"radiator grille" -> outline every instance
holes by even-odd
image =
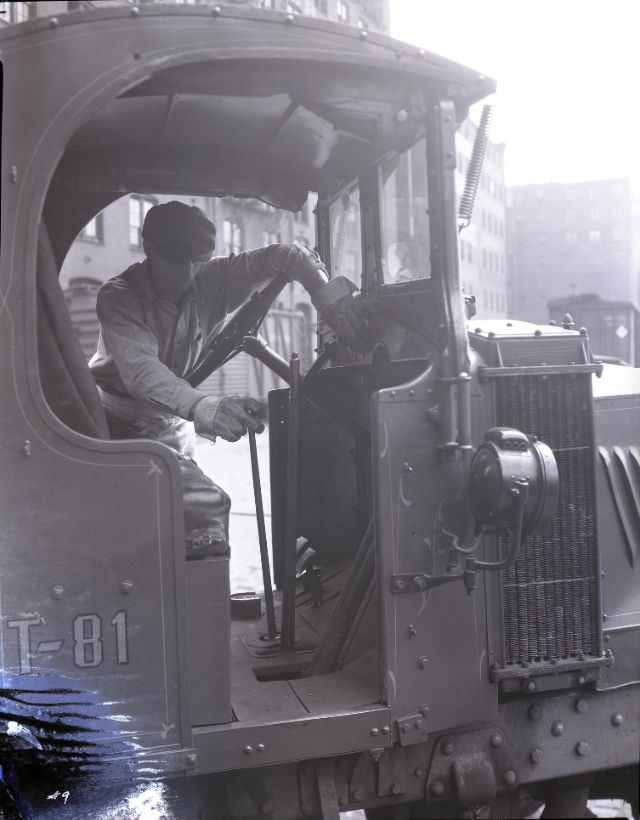
[[[496,421],[499,426],[511,426],[538,437],[553,449],[559,467],[560,495],[558,508],[551,522],[541,531],[525,538],[518,561],[507,571],[502,573],[505,665],[574,658],[598,654],[598,616],[593,441],[590,375],[521,376],[495,379]],[[509,548],[511,535],[500,536],[500,548],[503,556]]]

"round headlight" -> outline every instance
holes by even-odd
[[[523,535],[545,525],[554,514],[557,504],[559,491],[558,470],[556,461],[552,451],[547,445],[513,428],[497,427],[487,431],[471,462],[468,483],[469,506],[476,520],[481,524],[502,527],[512,526],[515,500],[524,481],[528,484],[528,490],[523,520]]]

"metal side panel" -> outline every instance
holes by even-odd
[[[393,574],[418,573],[438,574],[445,572],[450,539],[464,528],[464,508],[460,503],[460,486],[437,450],[437,425],[428,418],[437,402],[433,378],[429,371],[411,383],[379,392],[373,399],[373,461],[378,577],[381,604],[387,695],[394,720],[425,716],[423,729],[429,732],[479,720],[492,721],[497,715],[497,687],[488,682],[487,639],[484,584],[480,584],[472,596],[467,594],[461,580],[428,590],[408,587],[401,595],[393,593]]]

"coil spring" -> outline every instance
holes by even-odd
[[[470,162],[465,181],[465,186],[459,205],[458,215],[462,222],[460,230],[470,224],[476,196],[480,181],[482,169],[487,147],[489,127],[493,113],[493,106],[485,104],[483,107],[480,121],[475,138]]]

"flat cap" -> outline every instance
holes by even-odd
[[[142,230],[142,237],[164,258],[173,262],[182,262],[192,259],[205,259],[210,257],[215,247],[216,230],[214,225],[205,215],[201,209],[195,206],[190,206],[178,201],[172,201],[151,207],[146,215]]]

